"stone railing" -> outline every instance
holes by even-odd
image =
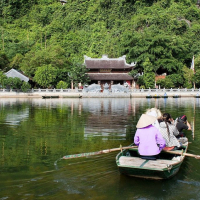
[[[187,97],[200,96],[200,89],[178,89],[180,88],[172,89],[129,89],[126,91],[114,92],[116,91],[110,89],[108,93],[106,93],[103,91],[101,91],[97,93],[91,92],[93,91],[87,92],[85,92],[84,89],[80,89],[76,88],[77,89],[30,89],[30,90],[26,92],[22,92],[21,90],[15,89],[0,89],[0,97],[38,97],[49,96],[70,97],[100,97],[134,97],[158,96],[161,96],[166,95],[170,97],[179,95],[179,96],[183,97]]]
[[[54,89],[56,88],[52,89],[42,89],[38,88],[40,89],[31,89],[26,92],[29,93],[78,93],[82,92],[82,89]],[[18,89],[0,89],[0,93],[7,92],[23,92],[22,90]]]
[[[195,88],[190,89],[184,88],[186,89],[173,88],[175,89],[170,88],[172,89],[130,89],[129,92],[132,93],[166,93],[175,93],[179,92],[182,93],[189,92],[187,93],[194,92],[200,92],[200,88],[198,89],[193,89]],[[29,93],[41,93],[39,92],[46,93],[80,93],[84,90],[80,89],[54,89],[42,89],[38,88],[40,89],[31,89],[26,92]],[[5,92],[22,92],[21,90],[17,89],[0,89],[0,93]]]
[[[164,92],[169,93],[169,92],[171,93],[184,92],[182,93],[189,92],[200,92],[200,88],[198,89],[193,89],[195,88],[189,89],[186,88],[182,89],[176,88],[172,89],[173,88],[169,89],[131,89],[131,92],[134,93],[141,93],[139,92],[146,93],[153,93],[151,92],[156,93],[166,93]]]

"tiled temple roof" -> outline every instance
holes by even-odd
[[[126,56],[124,56],[117,58],[108,58],[107,55],[103,55],[102,58],[91,58],[87,56],[84,56],[84,63],[88,69],[131,69],[137,64],[135,63],[127,64],[126,61]]]

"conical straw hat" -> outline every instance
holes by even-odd
[[[157,118],[146,114],[142,114],[136,126],[138,128],[143,128],[148,126],[154,123],[157,119]]]

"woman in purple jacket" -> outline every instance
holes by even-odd
[[[157,119],[155,117],[147,115],[148,114],[142,114],[136,126],[137,128],[136,134],[135,134],[134,138],[134,142],[138,147],[138,151],[141,156],[141,158],[146,159],[155,160],[158,156],[158,155],[162,150],[165,146],[165,141],[160,132],[157,128],[152,125]]]

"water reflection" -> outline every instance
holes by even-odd
[[[168,98],[164,98],[164,107],[166,107]]]
[[[6,123],[10,125],[19,125],[20,123],[21,122],[27,118],[29,117],[29,110],[30,109],[26,108],[23,110],[19,111],[16,113],[8,113],[6,117],[5,122]]]
[[[129,114],[132,112],[132,108],[130,99],[125,99],[124,101],[120,101],[120,99],[108,99],[110,98],[103,100],[94,99],[90,99],[87,101],[82,101],[82,108],[90,112],[90,114],[85,124],[84,132],[84,136],[86,140],[89,137],[95,137],[99,136],[104,140],[126,140],[126,132],[127,134],[126,128],[127,124],[125,123],[128,119],[129,118]]]
[[[99,151],[99,150],[119,147],[120,144],[125,145],[132,143],[136,128],[135,126],[141,114],[145,112],[147,108],[154,107],[160,108],[162,112],[168,112],[175,118],[183,114],[187,115],[188,119],[192,125],[194,135],[189,131],[186,133],[191,143],[189,146],[189,153],[197,154],[200,150],[199,144],[200,138],[200,123],[198,123],[200,116],[200,110],[199,99],[192,98],[144,99],[114,98],[100,99],[96,98],[80,99],[36,99],[14,99],[16,98],[4,99],[0,98],[0,105],[1,110],[0,119],[0,124],[1,128],[0,139],[0,198],[5,199],[56,199],[98,199],[135,199],[177,199],[182,195],[187,199],[199,199],[199,192],[198,194],[200,180],[199,169],[199,161],[192,158],[186,158],[177,176],[167,181],[154,181],[138,179],[120,175],[115,163],[115,157],[117,152],[97,156],[93,156],[71,160],[61,160],[61,156],[79,153]]]

